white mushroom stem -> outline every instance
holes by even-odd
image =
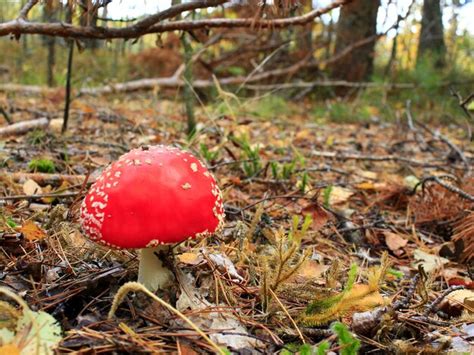
[[[172,272],[164,266],[162,260],[158,256],[161,251],[168,251],[169,246],[161,245],[160,246],[149,248],[140,249],[140,258],[138,278],[138,282],[139,282],[152,292],[154,292],[158,289],[164,289],[172,279]]]

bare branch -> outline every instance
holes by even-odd
[[[18,18],[19,20],[23,20],[26,21],[29,12],[38,2],[38,0],[29,0],[23,7],[20,11]]]
[[[160,33],[178,30],[193,30],[201,28],[247,28],[251,27],[258,28],[282,28],[294,25],[303,25],[308,23],[328,12],[352,1],[353,0],[336,0],[331,4],[323,8],[310,11],[306,14],[290,18],[283,18],[268,20],[263,19],[257,20],[253,18],[235,19],[220,18],[197,20],[184,20],[161,23],[157,22],[170,18],[184,11],[200,8],[204,8],[219,5],[229,0],[203,0],[174,6],[164,11],[146,18],[128,27],[122,28],[93,27],[89,26],[78,26],[62,23],[43,23],[19,21],[15,20],[0,24],[0,36],[26,34],[38,34],[62,37],[106,39],[119,38],[135,38],[148,33]]]

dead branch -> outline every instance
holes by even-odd
[[[2,173],[2,175],[15,182],[23,182],[30,179],[36,182],[40,185],[60,185],[63,181],[73,185],[81,184],[85,181],[86,177],[85,175],[76,175],[58,174],[36,173],[28,173],[19,172],[15,173]],[[93,181],[93,178],[88,179]]]
[[[25,195],[0,196],[0,200],[6,201],[11,200],[9,201],[22,200],[29,200],[47,198],[61,198],[74,197],[78,195],[78,192],[67,192],[63,193],[47,193],[43,194]]]
[[[0,136],[5,136],[17,134],[22,134],[31,130],[38,129],[46,128],[49,124],[49,120],[44,117],[38,119],[20,122],[12,124],[6,127],[0,127]]]
[[[7,111],[1,106],[0,107],[0,114],[4,117],[8,124],[12,124],[13,122]]]
[[[337,0],[325,7],[313,10],[304,15],[288,18],[281,18],[268,20],[262,19],[258,20],[254,18],[234,19],[220,18],[196,20],[184,20],[161,23],[158,22],[174,17],[183,12],[201,8],[214,7],[229,1],[227,0],[202,0],[173,6],[168,9],[146,18],[130,26],[123,28],[116,28],[84,26],[79,26],[63,23],[51,23],[29,22],[17,19],[0,24],[0,36],[13,35],[18,36],[22,34],[39,34],[60,37],[101,39],[124,38],[136,38],[148,33],[160,33],[179,30],[187,31],[204,28],[248,28],[252,27],[261,28],[282,28],[290,26],[306,24],[338,7],[348,3],[353,0]]]
[[[428,177],[423,179],[420,183],[423,187],[428,181],[433,181],[449,191],[458,195],[462,198],[463,198],[472,202],[474,202],[474,196],[453,185],[448,183],[443,180],[442,181],[442,177],[436,176],[430,176]]]
[[[54,91],[54,89],[49,88],[41,86],[33,85],[29,85],[13,84],[9,83],[7,84],[0,84],[0,92],[7,92],[16,93],[16,92],[24,94],[40,94]]]
[[[311,155],[319,157],[330,158],[341,160],[364,160],[376,162],[391,161],[407,163],[407,164],[415,166],[434,167],[439,167],[441,164],[437,164],[408,158],[392,155],[375,156],[354,154],[335,152],[329,152],[313,150],[311,153]]]
[[[29,0],[23,7],[20,11],[18,18],[18,20],[22,20],[26,21],[29,12],[38,2],[38,0]]]

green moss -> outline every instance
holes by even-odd
[[[47,173],[54,173],[56,170],[55,165],[53,161],[47,158],[41,158],[37,159],[33,159],[28,163],[28,167],[30,171],[36,172]]]

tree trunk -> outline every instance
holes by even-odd
[[[81,12],[80,21],[79,21],[81,26],[86,26],[97,27],[98,9],[99,4],[95,4],[92,0],[80,0],[79,4],[82,10]],[[99,48],[101,44],[99,40],[95,39],[89,39],[83,39],[86,48],[90,49],[94,51],[95,49]]]
[[[54,71],[55,66],[56,62],[56,42],[55,37],[51,36],[45,36],[44,39],[47,50],[46,71],[46,81],[48,86],[51,87],[55,86]],[[51,23],[56,21],[56,9],[52,0],[47,0],[44,6],[44,11],[43,15],[46,22]]]
[[[439,68],[444,67],[445,63],[446,48],[444,40],[444,33],[442,21],[442,13],[440,4],[440,0],[424,0],[422,16],[421,29],[417,55],[417,64],[419,64],[426,58],[431,58],[433,60],[435,67]]]
[[[376,35],[376,28],[377,14],[380,3],[380,0],[356,0],[342,7],[336,31],[336,42],[334,56],[357,42]],[[374,40],[353,50],[348,54],[344,56],[331,67],[331,74],[334,79],[345,80],[354,82],[367,80],[372,73],[373,69],[374,50],[376,38]]]

